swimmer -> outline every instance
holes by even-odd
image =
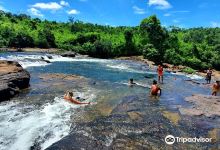
[[[154,80],[152,85],[151,88],[150,95],[153,96],[161,96],[161,91],[162,91],[158,84],[157,85],[157,81],[155,80]]]
[[[77,104],[90,104],[90,102],[83,102],[77,101],[77,100],[73,98],[73,93],[68,91],[67,91],[64,96],[64,99],[72,103]]]
[[[134,81],[132,77],[129,81],[128,85],[131,86],[136,85],[138,84],[134,83]]]

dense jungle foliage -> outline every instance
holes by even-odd
[[[41,20],[37,18],[32,18],[25,14],[20,14],[18,15],[7,12],[0,11],[0,47],[19,48],[31,47],[46,48],[57,48],[65,50],[69,50],[99,58],[108,58],[121,56],[142,55],[146,58],[157,63],[165,62],[177,65],[186,65],[196,69],[206,69],[210,67],[220,70],[220,28],[198,28],[184,29],[176,27],[170,27],[166,28],[161,26],[160,20],[154,15],[147,18],[141,21],[139,26],[135,27],[127,27],[123,26],[115,27],[86,23],[76,20],[72,17],[70,17],[68,22],[64,23],[53,21]]]

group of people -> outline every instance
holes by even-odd
[[[156,80],[153,80],[153,83],[150,88],[150,95],[153,96],[160,96],[162,92],[162,90],[158,84]],[[73,93],[68,91],[67,91],[64,96],[64,99],[72,103],[77,104],[92,104],[89,102],[82,102],[74,98],[73,97]],[[158,65],[157,71],[158,77],[158,81],[159,83],[163,83],[163,78],[164,70],[162,66],[163,65]],[[220,91],[220,81],[217,81],[213,84],[212,89],[212,95],[215,96],[218,94],[216,93]],[[212,72],[213,71],[209,68],[207,71],[206,80],[208,85],[209,84],[211,83]],[[137,85],[137,82],[136,84],[132,78],[129,81],[129,86]]]
[[[150,88],[150,95],[155,97],[156,96],[161,96],[162,90],[158,84],[156,80],[153,80],[153,82]],[[161,83],[163,83],[163,68],[160,64],[157,69],[158,77],[158,81]],[[134,82],[133,78],[132,77],[129,81],[129,86],[137,85],[138,84]]]

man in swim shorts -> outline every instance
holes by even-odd
[[[160,96],[161,94],[161,89],[157,83],[156,79],[155,81],[154,79],[152,86],[151,87],[151,91],[150,92],[151,96]]]

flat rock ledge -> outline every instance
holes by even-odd
[[[0,60],[0,102],[3,101],[8,100],[18,94],[20,91],[21,90],[29,87],[30,76],[29,72],[23,69],[21,65],[17,62],[11,61]]]
[[[194,105],[190,108],[181,108],[179,109],[180,113],[184,115],[197,116],[201,116],[203,115],[207,117],[211,117],[216,116],[220,117],[220,98],[219,96],[215,96],[199,95],[194,95],[190,97],[187,97],[185,100],[193,104]]]

